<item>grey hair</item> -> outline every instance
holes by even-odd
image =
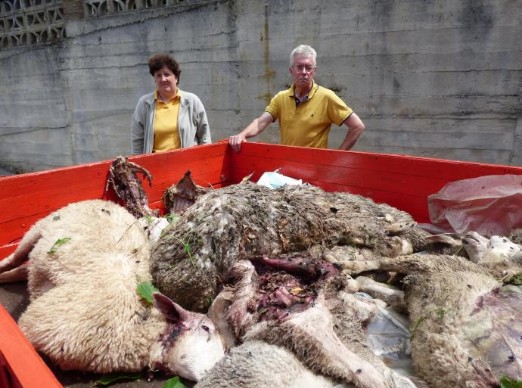
[[[298,55],[303,55],[312,56],[313,61],[316,66],[316,62],[317,54],[315,49],[308,45],[300,45],[293,49],[290,55],[290,66],[294,65],[293,64],[294,58]]]

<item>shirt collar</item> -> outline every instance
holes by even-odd
[[[312,87],[309,93],[308,94],[308,100],[312,98],[315,94],[319,87],[314,81],[312,81],[313,83]],[[295,84],[292,84],[289,89],[290,94],[288,95],[291,97],[295,99]]]
[[[169,102],[174,100],[176,99],[180,99],[181,101],[181,91],[178,87],[176,94]],[[155,90],[154,95],[155,100],[163,102],[162,101],[159,97],[159,93],[158,90]]]

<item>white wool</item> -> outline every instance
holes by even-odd
[[[20,327],[35,348],[64,370],[78,370],[99,373],[141,371],[146,367],[169,366],[172,372],[189,379],[199,378],[224,355],[221,340],[211,320],[204,315],[189,312],[176,305],[175,311],[181,311],[183,331],[166,321],[164,314],[138,296],[137,287],[140,282],[151,282],[149,267],[151,246],[140,222],[122,207],[110,201],[90,200],[70,204],[39,221],[26,233],[17,250],[7,260],[12,263],[23,259],[24,252],[29,252],[28,288],[31,302],[19,320]],[[197,363],[187,364],[180,356],[190,359],[202,358],[205,362],[202,367]],[[165,341],[173,332],[180,332],[175,341]],[[174,309],[173,305],[167,303],[167,309]],[[208,330],[197,330],[204,325]]]

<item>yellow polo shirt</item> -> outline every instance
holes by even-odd
[[[165,103],[158,97],[158,93],[156,90],[156,103],[153,129],[154,133],[154,137],[153,152],[158,152],[168,150],[181,148],[181,143],[178,125],[178,117],[180,105],[180,92],[178,88],[177,94],[169,101]]]
[[[265,111],[271,114],[275,119],[279,120],[281,144],[297,146],[321,148],[327,148],[328,144],[328,137],[332,122],[339,126],[354,112],[331,90],[320,86],[314,83],[307,100],[296,105],[293,85],[288,89],[280,92],[274,96]]]

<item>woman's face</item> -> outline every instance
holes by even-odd
[[[154,78],[156,85],[157,89],[162,96],[166,96],[171,97],[177,93],[177,85],[178,81],[176,76],[173,73],[167,66],[163,66],[162,68],[154,73]]]

